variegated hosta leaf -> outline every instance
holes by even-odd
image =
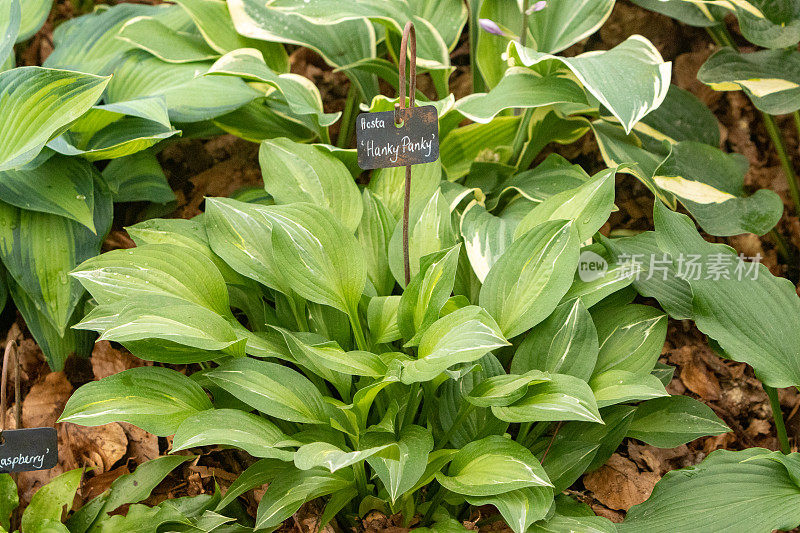
[[[13,48],[20,30],[20,26],[22,15],[19,0],[4,0],[0,5],[0,37],[0,63],[5,64],[7,59],[13,59]]]
[[[228,0],[228,6],[236,31],[243,36],[263,41],[284,43],[305,46],[320,54],[327,63],[334,67],[342,67],[366,58],[376,58],[376,34],[372,24],[364,19],[348,20],[332,25],[318,25],[298,15],[272,9],[265,3],[258,0]],[[377,83],[373,76],[364,73],[352,72],[351,78],[359,87],[363,95],[370,99],[379,93]]]
[[[544,53],[557,53],[584,39],[598,30],[611,13],[615,0],[561,0],[557,2],[549,2],[543,10],[531,14],[528,18],[528,43],[537,50]],[[501,36],[480,31],[475,54],[480,70],[489,87],[494,87],[500,80],[506,67],[500,57],[506,50],[511,36]],[[515,34],[520,34],[522,29],[520,26],[523,19],[521,12],[522,6],[518,0],[484,0],[481,5],[479,17],[491,20],[509,29]]]
[[[692,2],[685,0],[630,0],[635,4],[639,6],[662,14],[677,20],[685,24],[698,27],[708,27],[715,26],[721,23],[727,13],[726,8],[716,5],[708,4],[701,2]]]
[[[292,112],[298,115],[310,115],[314,117],[319,127],[326,127],[336,122],[342,113],[324,113],[322,101],[318,88],[306,78],[295,74],[278,74],[268,67],[261,51],[250,48],[245,48],[229,52],[213,64],[206,75],[222,75],[237,76],[247,80],[257,81],[268,84],[278,90],[285,100]]]
[[[38,31],[47,19],[53,4],[53,0],[25,0],[19,3],[22,8],[20,25],[17,37],[17,42],[26,41]]]
[[[429,22],[437,31],[451,51],[455,48],[468,17],[468,8],[461,0],[408,0],[409,6],[415,15]]]
[[[553,504],[553,487],[527,487],[497,495],[491,496],[469,496],[465,498],[470,504],[475,506],[492,505],[496,507],[509,527],[516,533],[525,533],[534,522],[544,518]]]
[[[698,79],[718,91],[743,90],[759,110],[775,115],[787,114],[800,109],[800,53],[796,50],[765,50],[749,53],[741,53],[729,48],[723,48],[710,57],[703,65],[698,73]]]
[[[741,33],[750,42],[762,47],[775,49],[793,47],[800,41],[800,4],[792,0],[682,0],[686,2],[692,2],[700,8],[707,7],[711,8],[716,7],[721,10],[727,10],[734,13],[738,20]]]
[[[457,102],[456,109],[469,119],[479,123],[487,123],[505,109],[542,107],[559,103],[568,103],[589,108],[590,104],[580,85],[561,72],[553,72],[543,75],[524,67],[513,67],[508,70],[496,86],[488,93],[480,93],[468,95]]]
[[[169,184],[162,168],[155,155],[150,151],[140,151],[140,152],[110,161],[102,173],[103,178],[110,189],[115,202],[123,202],[146,201],[164,204],[175,200],[175,194]]]
[[[117,38],[148,52],[165,62],[178,63],[213,60],[221,56],[218,52],[208,46],[202,36],[184,32],[178,32],[160,22],[157,18],[149,16],[136,16],[124,23],[119,30]]]
[[[218,77],[202,76],[212,64],[202,62],[175,64],[167,63],[141,50],[133,50],[127,54],[115,69],[114,76],[108,88],[106,99],[109,103],[116,103],[148,97],[163,96],[166,100],[170,120],[174,122],[196,122],[213,118],[230,112],[254,100],[260,93],[246,84],[240,79],[228,77]]]
[[[517,220],[509,217],[497,216],[487,211],[485,206],[473,200],[464,210],[461,216],[460,231],[469,262],[479,281],[483,282],[493,266],[512,242]]]
[[[80,155],[91,161],[124,157],[148,148],[165,139],[181,133],[170,125],[165,99],[162,95],[129,101],[95,106],[73,124],[68,131],[48,143],[49,148],[66,155]]]
[[[0,134],[0,170],[6,170],[24,165],[34,159],[53,136],[58,134],[80,117],[98,101],[110,78],[69,71],[35,67],[23,67],[0,73],[0,120],[4,125]]]
[[[699,275],[685,269],[680,275],[690,284],[693,295],[693,317],[699,329],[718,342],[728,357],[751,365],[759,378],[767,385],[774,387],[796,386],[800,381],[800,328],[796,327],[800,312],[800,299],[791,281],[773,276],[763,264],[747,265],[727,246],[708,243],[701,237],[688,217],[672,211],[656,201],[655,213],[656,237],[662,250],[670,255],[676,266],[679,256],[698,255],[697,263],[706,267]]]
[[[658,107],[666,96],[669,86],[671,71],[671,63],[664,61],[655,47],[645,38],[635,35],[608,51],[587,53],[571,58],[560,57],[526,48],[515,42],[509,44],[508,53],[510,60],[528,67],[547,61],[558,63],[574,75],[586,90],[602,104],[620,121],[627,132],[648,113]],[[617,89],[622,86],[626,86],[625,92]]]

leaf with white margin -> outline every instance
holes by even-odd
[[[688,25],[698,27],[709,27],[719,25],[727,13],[726,9],[722,7],[713,5],[707,5],[702,2],[691,2],[683,0],[630,0],[635,4],[646,9],[660,13]]]
[[[457,310],[437,320],[424,333],[419,343],[417,359],[403,362],[401,379],[406,384],[431,380],[450,367],[459,363],[467,363],[476,361],[492,350],[508,345],[497,325],[485,310],[476,306],[468,306]]]
[[[146,51],[164,61],[171,63],[181,63],[210,60],[218,58],[220,54],[208,46],[201,36],[175,31],[162,23],[154,17],[144,16],[137,16],[124,23],[117,34],[117,38],[127,42],[138,48]]]
[[[573,57],[567,58],[539,52],[512,41],[509,45],[508,52],[509,60],[529,67],[545,61],[559,62],[575,76],[585,89],[596,98],[620,121],[627,132],[648,113],[658,107],[664,99],[669,88],[671,72],[671,62],[664,62],[658,50],[644,37],[635,35],[610,50],[589,52]],[[625,92],[617,89],[622,86],[626,87]]]
[[[497,495],[480,497],[471,495],[466,497],[467,502],[475,506],[492,505],[497,508],[507,525],[516,533],[525,533],[534,522],[545,518],[553,502],[553,487],[526,487]]]
[[[108,84],[110,78],[76,72],[37,67],[22,67],[0,73],[0,120],[4,125],[0,134],[0,170],[6,170],[24,165],[34,159],[53,136],[60,133],[79,118],[97,102]]]
[[[775,115],[787,114],[800,109],[800,53],[796,50],[765,50],[749,53],[741,53],[729,48],[723,48],[714,54],[703,64],[698,73],[698,79],[718,91],[743,90],[758,109],[767,113]]]
[[[593,391],[599,408],[626,402],[646,400],[669,395],[660,380],[651,374],[638,375],[631,372],[620,370],[610,370],[594,376],[589,383]]]
[[[592,390],[586,382],[576,377],[563,374],[551,374],[548,381],[529,386],[525,395],[514,403],[506,406],[492,406],[492,412],[497,418],[510,422],[527,422],[550,421],[578,420],[603,424]]]
[[[493,266],[513,241],[513,237],[516,221],[507,217],[496,216],[486,210],[485,206],[474,199],[467,206],[461,215],[460,232],[464,242],[465,250],[471,266],[479,281],[483,282]]]
[[[529,487],[552,486],[542,466],[529,450],[512,440],[499,436],[491,436],[470,443],[459,450],[450,463],[447,474],[437,473],[436,478],[447,490],[466,496],[491,496]]]
[[[383,447],[387,446],[396,447],[396,454],[375,454],[366,460],[383,483],[393,503],[401,496],[413,489],[421,477],[425,474],[429,456],[434,447],[434,440],[430,430],[417,425],[408,425],[401,430],[398,439],[393,434],[380,432],[369,432],[364,435],[364,445]]]
[[[326,442],[314,442],[302,446],[294,453],[294,463],[300,470],[309,470],[316,467],[325,467],[332,473],[349,466],[363,461],[370,457],[383,451],[392,446],[391,444],[373,447],[357,451],[345,451],[334,445]]]

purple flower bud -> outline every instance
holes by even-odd
[[[529,7],[526,14],[531,15],[529,14],[543,10],[547,5],[547,4],[546,0],[541,0],[536,2],[531,6]]]
[[[481,29],[487,32],[492,34],[501,36],[505,36],[506,34],[500,27],[497,23],[489,19],[481,18],[478,22]]]

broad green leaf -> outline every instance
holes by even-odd
[[[238,358],[227,362],[206,374],[213,382],[257,410],[270,416],[290,421],[311,424],[328,424],[330,419],[326,412],[325,404],[322,396],[312,383],[299,373],[289,368],[278,364],[247,358]]]
[[[307,367],[306,361],[312,363],[311,368],[316,369],[320,367],[351,376],[367,376],[376,378],[383,377],[387,371],[387,366],[378,355],[363,351],[351,351],[347,352],[334,343],[330,342],[317,345],[312,345],[302,341],[299,336],[285,330],[280,330],[291,352],[296,358],[298,363]]]
[[[525,533],[534,522],[545,518],[553,502],[553,489],[549,487],[527,487],[492,496],[469,496],[465,498],[473,506],[492,505],[496,507],[509,527],[516,533]]]
[[[633,421],[628,431],[628,436],[662,448],[673,448],[701,437],[717,435],[731,431],[715,414],[712,409],[695,399],[686,396],[676,395],[649,400],[645,402],[638,407]]]
[[[580,165],[572,164],[561,156],[557,154],[550,154],[539,164],[534,168],[516,174],[506,181],[492,204],[487,204],[491,210],[497,201],[509,194],[514,195],[518,194],[532,202],[539,203],[561,192],[577,188],[590,179],[588,175]]]
[[[146,201],[164,204],[176,200],[175,194],[169,184],[162,168],[154,154],[149,151],[142,151],[120,158],[111,160],[102,172],[102,177],[111,190],[115,202],[123,202]]]
[[[367,188],[374,196],[378,197],[383,204],[389,211],[395,220],[401,219],[404,202],[405,186],[405,167],[392,167],[374,170]],[[429,200],[438,188],[442,178],[442,166],[438,161],[424,164],[412,166],[410,206],[414,206]]]
[[[363,205],[360,193],[345,165],[335,158],[309,145],[296,143],[286,138],[262,142],[259,152],[259,160],[266,190],[275,200],[276,204],[287,204],[295,202],[310,202],[328,210],[351,232],[355,231],[361,221]]]
[[[236,31],[243,36],[264,41],[291,44],[307,47],[320,54],[327,63],[334,67],[342,67],[366,58],[376,58],[376,33],[374,27],[366,19],[348,20],[330,25],[319,25],[303,17],[271,8],[258,0],[230,0],[228,6]],[[351,81],[355,82],[364,96],[370,98],[378,93],[377,81],[371,76],[357,73],[351,75]]]
[[[455,455],[449,466],[447,475],[440,473],[435,478],[448,490],[466,496],[491,496],[529,487],[543,487],[552,486],[540,463],[529,450],[512,440],[499,436],[492,436],[467,444]]]
[[[296,293],[309,300],[336,308],[346,313],[355,312],[366,282],[366,263],[360,246],[353,234],[345,228],[326,209],[310,204],[300,204],[285,206],[271,206],[262,208],[262,212],[273,220],[272,243],[276,267]]]
[[[749,53],[741,53],[729,48],[723,48],[710,57],[703,65],[698,73],[698,79],[717,91],[743,90],[758,109],[767,113],[775,115],[787,114],[800,109],[800,53],[796,50],[765,50]]]
[[[286,464],[276,459],[262,459],[257,461],[245,469],[230,486],[223,497],[217,505],[215,511],[220,511],[227,507],[241,495],[252,489],[271,482],[287,468]]]
[[[4,0],[2,4],[3,11],[0,15],[0,61],[5,62],[7,58],[13,60],[13,48],[18,36],[22,17],[22,13],[19,0]]]
[[[250,102],[260,95],[258,91],[250,87],[241,79],[218,76],[202,76],[212,64],[204,62],[176,64],[167,63],[141,50],[135,50],[127,54],[114,71],[114,76],[108,87],[106,98],[109,103],[122,102],[146,97],[163,96],[166,100],[170,120],[177,122],[196,122],[214,118],[232,111]]]
[[[204,307],[223,317],[231,316],[225,281],[213,262],[203,253],[187,247],[177,247],[166,244],[147,244],[133,249],[115,250],[87,260],[72,272],[72,276],[79,280],[100,305],[123,305],[129,298],[171,297]]]
[[[616,524],[607,518],[599,516],[572,516],[556,514],[544,521],[539,523],[535,523],[529,530],[530,533],[555,533],[563,531],[578,531],[586,533],[617,533],[618,531]]]
[[[430,264],[414,276],[400,298],[399,308],[397,312],[397,323],[402,337],[408,339],[416,345],[420,338],[425,332],[439,317],[441,310],[453,291],[460,246],[456,245],[444,253],[424,258],[422,262]]]
[[[554,72],[542,75],[524,67],[515,67],[508,70],[496,86],[488,93],[477,93],[466,96],[457,102],[456,109],[467,118],[477,123],[487,123],[504,110],[514,108],[534,108],[563,103],[575,104],[589,109],[590,105],[584,92],[578,82]]]
[[[26,0],[20,3],[22,9],[20,26],[17,38],[17,42],[26,41],[38,31],[47,19],[53,4],[53,0]]]
[[[0,101],[2,108],[0,115],[5,126],[0,134],[0,170],[6,170],[24,165],[34,159],[50,139],[60,133],[87,111],[100,98],[110,78],[75,72],[37,67],[22,67],[0,73]]]
[[[667,331],[667,316],[653,307],[636,304],[630,304],[623,307],[616,307],[611,310],[599,308],[592,315],[597,331],[600,347],[594,372],[595,376],[610,370],[624,370],[640,375],[649,374],[661,354]]]
[[[94,203],[94,180],[98,173],[91,165],[78,159],[59,156],[53,156],[35,168],[26,168],[0,172],[0,199],[19,208],[58,215],[71,219],[85,226],[95,232],[93,217]]]
[[[46,521],[52,521],[60,523],[64,508],[70,509],[76,492],[80,486],[83,470],[79,468],[59,475],[35,492],[21,518],[20,527],[21,531],[40,531],[40,526]]]
[[[17,487],[15,482],[12,478],[10,474],[0,474],[0,487],[3,497],[0,501],[0,527],[10,529],[9,523],[12,512],[19,506],[19,499]]]
[[[593,391],[598,407],[601,408],[620,403],[650,399],[667,396],[668,394],[660,380],[651,374],[637,374],[623,370],[610,370],[591,377],[589,384]]]
[[[408,0],[409,6],[415,15],[431,23],[451,51],[455,48],[468,17],[468,10],[466,5],[458,0]]]
[[[164,61],[171,63],[186,63],[196,61],[204,61],[218,58],[220,54],[208,46],[202,36],[186,33],[180,33],[163,24],[153,17],[139,16],[130,19],[122,25],[117,35],[118,39],[125,41],[136,47],[146,51]]]
[[[429,455],[434,446],[434,439],[429,430],[417,425],[409,425],[401,430],[399,437],[395,441],[395,436],[387,433],[367,433],[364,438],[366,445],[387,445],[396,446],[398,450],[397,457],[381,454],[369,457],[367,461],[383,484],[389,495],[393,504],[402,495],[412,490],[426,471]]]
[[[691,26],[702,27],[717,26],[724,18],[727,11],[723,8],[718,6],[705,4],[701,2],[695,3],[684,0],[632,0],[633,3],[639,6],[662,14]]]
[[[271,422],[262,417],[235,409],[214,409],[200,412],[189,417],[180,424],[173,438],[172,452],[203,446],[216,445],[232,446],[243,450],[255,457],[280,459],[286,461],[292,460],[293,451],[279,449],[292,445],[292,441]]]
[[[707,106],[697,97],[687,91],[671,83],[666,97],[659,108],[651,112],[633,128],[636,132],[660,142],[665,141],[672,143],[687,141],[701,142],[716,147],[720,146],[720,131],[719,124],[715,116]]]
[[[492,407],[493,414],[500,419],[510,422],[525,422],[548,421],[579,420],[599,423],[603,424],[591,389],[585,381],[565,374],[550,374],[550,380],[529,386],[525,395],[515,402],[507,406],[496,406]]]
[[[89,426],[96,426],[118,421],[128,422],[158,436],[173,435],[182,422],[195,413],[212,408],[205,392],[195,382],[178,372],[160,367],[142,367],[128,370],[82,386],[71,396],[59,420]]]
[[[506,374],[490,377],[478,383],[465,398],[471,403],[479,407],[504,406],[510,405],[524,396],[529,386],[550,381],[550,374],[537,370],[532,370],[521,375],[513,374]]]
[[[507,217],[496,216],[486,210],[485,206],[474,200],[463,211],[460,222],[460,233],[464,240],[464,245],[470,264],[478,279],[483,282],[493,266],[512,242],[516,221]]]
[[[596,328],[588,311],[580,298],[558,306],[551,316],[533,328],[517,350],[511,363],[511,372],[521,374],[536,369],[548,372],[572,375],[585,381],[589,379],[596,364],[599,347]]]
[[[509,344],[492,318],[482,308],[475,306],[468,306],[453,312],[439,319],[427,329],[420,340],[417,359],[404,362],[401,378],[404,383],[411,383],[431,380],[455,364],[476,361],[492,350]]]
[[[612,113],[624,127],[626,132],[630,132],[634,125],[650,112],[658,107],[666,96],[669,87],[671,63],[665,62],[652,43],[640,36],[635,35],[610,50],[603,52],[592,52],[569,58],[555,56],[524,47],[513,41],[509,44],[508,55],[525,66],[531,66],[546,61],[559,62],[580,81],[584,88]],[[627,89],[621,92],[615,89],[623,84]]]
[[[215,117],[212,121],[215,126],[224,131],[251,142],[259,143],[265,140],[282,137],[301,142],[311,142],[320,134],[311,129],[311,125],[303,122],[300,117],[291,116],[288,106],[275,96],[270,94],[271,97],[257,98],[247,104],[221,116]]]
[[[448,180],[455,181],[465,176],[469,173],[472,164],[476,161],[494,161],[502,163],[508,163],[511,156],[511,149],[520,121],[520,117],[499,117],[487,124],[472,124],[455,129],[447,135],[442,138],[440,146],[440,156],[441,164],[446,171]]]
[[[348,471],[341,473],[331,473],[321,467],[308,470],[299,470],[293,465],[288,465],[279,471],[263,496],[259,504],[256,522],[256,529],[271,528],[279,525],[286,519],[292,516],[304,502],[329,494],[345,490],[353,484],[352,474]]]
[[[512,338],[529,329],[544,319],[552,312],[571,283],[578,259],[578,246],[577,233],[573,223],[564,221],[550,221],[537,226],[516,240],[491,268],[480,291],[480,304],[497,322],[506,338]]]
[[[790,530],[800,524],[798,505],[800,501],[800,489],[782,465],[771,459],[780,453],[758,448],[752,448],[741,451],[720,450],[713,452],[700,464],[689,468],[668,472],[656,485],[648,501],[630,508],[624,523],[616,525],[620,533],[644,531],[655,533],[681,531],[735,531],[745,529],[752,531]]]
[[[302,470],[308,470],[318,467],[323,467],[327,469],[332,473],[357,463],[362,462],[370,457],[383,451],[392,445],[384,445],[372,447],[358,451],[344,451],[332,444],[325,442],[315,442],[301,446],[294,455],[294,463],[296,467]]]
[[[796,326],[800,311],[800,299],[792,282],[772,275],[763,264],[747,264],[737,257],[736,252],[727,246],[711,244],[703,240],[687,216],[671,211],[656,201],[655,213],[656,237],[661,248],[675,259],[682,254],[695,256],[696,262],[706,267],[699,276],[684,267],[679,275],[688,281],[693,294],[693,316],[698,329],[718,342],[729,358],[752,365],[758,378],[767,385],[779,388],[800,384],[800,330]]]
[[[369,188],[365,188],[362,195],[363,201],[363,211],[361,221],[357,231],[357,238],[363,250],[366,262],[368,279],[380,296],[391,294],[396,283],[389,267],[388,252],[389,243],[396,224],[396,219],[378,196],[372,193]]]
[[[372,298],[368,306],[367,315],[367,320],[370,332],[373,338],[376,343],[389,343],[400,339],[401,335],[398,324],[398,312],[401,296],[393,295],[391,296],[381,296]]]
[[[580,242],[584,242],[597,232],[605,223],[614,207],[614,197],[615,169],[608,169],[598,173],[585,183],[574,189],[555,194],[538,205],[520,221],[515,230],[514,235],[518,238],[536,226],[545,222],[555,220],[572,220]]]
[[[410,272],[412,278],[420,272],[422,258],[427,255],[447,249],[456,244],[457,240],[451,221],[450,209],[440,189],[437,189],[430,198],[411,207],[409,222],[409,254]],[[401,286],[405,285],[403,250],[403,235],[402,220],[398,220],[389,244],[388,257],[391,270],[395,278]]]

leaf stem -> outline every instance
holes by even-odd
[[[781,450],[783,454],[789,454],[791,450],[780,404],[777,389],[766,385],[767,384],[762,384],[764,389],[768,396],[776,428],[777,435],[780,445]]]
[[[485,92],[486,86],[478,67],[477,62],[477,43],[480,30],[478,22],[479,15],[478,10],[481,4],[481,0],[468,0],[469,18],[469,39],[470,53],[469,57],[470,63],[470,69],[472,77],[472,93]]]
[[[354,476],[356,483],[357,489],[360,495],[364,497],[368,495],[366,472],[365,466],[363,461],[354,464]]]
[[[352,131],[351,126],[353,122],[353,115],[360,97],[359,91],[355,84],[351,82],[347,95],[345,106],[340,122],[340,129],[337,139],[336,146],[340,148],[347,148]],[[327,143],[330,143],[330,139],[328,139]]]
[[[768,232],[775,242],[776,248],[778,253],[786,263],[791,263],[791,258],[787,244],[785,240],[781,234],[774,228]]]
[[[472,404],[464,400],[459,410],[455,419],[446,433],[444,437],[440,442],[436,449],[441,449],[448,445],[458,427],[462,425],[474,408]]]
[[[430,525],[434,513],[437,507],[438,508],[442,501],[444,497],[444,489],[441,485],[437,485],[436,492],[435,492],[428,508],[421,522],[422,526]]]
[[[347,314],[350,322],[358,349],[362,351],[369,351],[369,349],[360,320],[356,303],[355,309],[351,308]]]
[[[534,108],[527,108],[521,118],[512,145],[512,156],[510,162],[511,165],[515,166],[519,165],[522,159],[525,144],[528,139],[528,135],[529,125],[533,117],[534,112]],[[525,170],[517,168],[518,171]]]
[[[796,213],[800,215],[800,188],[798,185],[798,178],[794,171],[791,161],[787,153],[785,145],[781,136],[775,119],[772,115],[762,112],[764,123],[768,133],[772,141],[782,165],[789,187]]]
[[[400,427],[401,430],[409,425],[413,424],[416,413],[418,409],[417,397],[419,394],[420,386],[420,382],[416,382],[411,384],[411,386],[408,401],[404,411],[404,415]]]

